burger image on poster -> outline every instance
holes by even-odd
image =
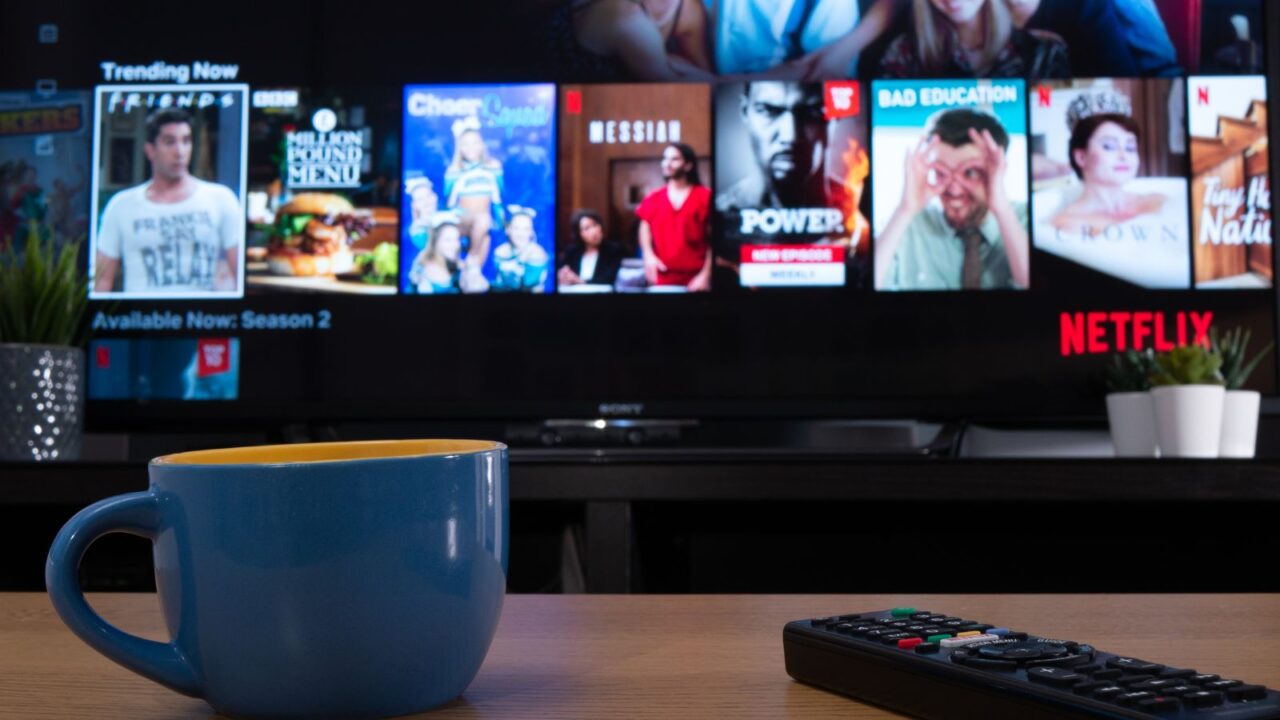
[[[297,194],[277,211],[273,235],[268,248],[267,257],[270,273],[295,276],[332,275],[348,272],[352,269],[353,255],[350,247],[354,236],[368,233],[372,225],[372,218],[366,213],[358,213],[348,200],[339,195],[328,193],[309,192]]]

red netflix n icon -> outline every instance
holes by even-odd
[[[1209,87],[1207,86],[1201,86],[1197,88],[1197,100],[1198,104],[1204,106],[1210,104]]]

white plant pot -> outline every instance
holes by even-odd
[[[1256,391],[1242,390],[1229,390],[1225,391],[1220,447],[1220,456],[1231,458],[1251,458],[1255,456],[1257,431],[1260,407],[1260,393]]]
[[[1155,387],[1151,392],[1153,400],[1158,440],[1162,457],[1214,458],[1219,457],[1225,389],[1220,385],[1180,385]]]
[[[1117,457],[1155,457],[1158,452],[1153,401],[1150,392],[1123,392],[1106,395],[1107,410],[1111,435]]]

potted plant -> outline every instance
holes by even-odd
[[[1107,370],[1106,383],[1108,392],[1106,399],[1109,426],[1117,457],[1155,457],[1159,451],[1156,435],[1150,377],[1156,372],[1156,362],[1154,352],[1149,349],[1143,351],[1131,350],[1115,353]]]
[[[1157,438],[1163,457],[1218,458],[1223,412],[1224,388],[1221,372],[1222,358],[1217,351],[1199,344],[1178,347],[1156,356],[1156,371],[1151,378]]]
[[[82,348],[88,330],[83,321],[87,306],[87,276],[77,265],[80,243],[70,243],[58,250],[52,237],[33,221],[28,227],[25,249],[20,252],[13,243],[0,253],[0,460],[72,460],[79,456],[84,398],[84,354]]]
[[[1242,389],[1250,375],[1274,344],[1270,343],[1251,359],[1246,356],[1252,332],[1240,326],[1220,336],[1216,327],[1210,332],[1211,344],[1221,355],[1223,362],[1221,371],[1225,384],[1224,406],[1220,447],[1220,457],[1253,458],[1256,451],[1256,439],[1260,405],[1260,392]]]

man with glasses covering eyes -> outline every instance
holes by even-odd
[[[903,196],[888,224],[875,240],[876,288],[882,290],[1026,289],[1029,285],[1028,214],[1026,204],[1009,200],[1005,189],[1009,135],[994,116],[969,109],[954,109],[938,114],[925,138],[907,155]]]

